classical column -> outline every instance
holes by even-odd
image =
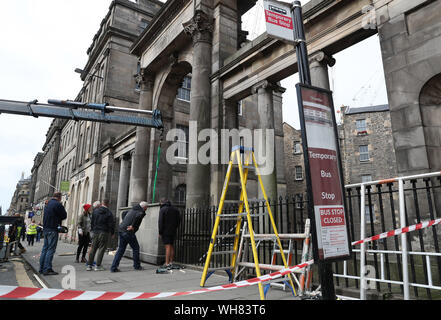
[[[127,194],[129,186],[130,171],[129,170],[129,158],[124,155],[120,157],[120,173],[118,189],[117,206],[117,210],[119,210],[122,206],[126,206],[127,204]]]
[[[131,206],[146,200],[147,196],[148,174],[149,147],[150,141],[150,128],[142,127],[137,127],[136,134],[135,151],[133,155],[130,183],[130,188],[129,205]],[[139,109],[144,110],[152,110],[152,103],[154,79],[152,76],[145,74],[145,70],[143,68],[138,76],[137,74],[137,80],[140,84],[141,88],[140,97]]]
[[[319,51],[309,57],[310,65],[311,82],[313,86],[323,88],[329,90],[330,88],[329,78],[328,71],[328,66],[332,67],[336,62],[334,58],[330,57],[323,52]]]
[[[189,21],[183,24],[185,32],[192,37],[193,41],[192,87],[190,105],[190,129],[197,125],[197,129],[192,133],[199,135],[200,131],[211,127],[210,101],[211,93],[211,83],[210,79],[212,64],[212,43],[213,21],[207,14],[200,10],[196,10],[194,17]],[[203,207],[209,205],[210,193],[210,164],[201,164],[198,159],[198,152],[200,148],[205,142],[200,142],[194,138],[189,140],[189,161],[187,169],[187,197],[186,204],[187,208]]]
[[[266,194],[272,203],[277,200],[277,180],[276,165],[275,142],[274,108],[273,101],[273,91],[278,87],[265,80],[259,83],[252,88],[252,93],[257,94],[258,106],[258,117],[260,125],[259,128],[262,129],[261,141],[254,141],[256,158],[260,168],[262,181],[265,189]],[[259,198],[263,198],[260,186],[259,187]]]

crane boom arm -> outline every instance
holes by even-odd
[[[96,108],[91,110],[80,110],[81,107],[88,108],[86,103],[78,108],[73,108],[67,104],[40,104],[35,100],[31,102],[25,102],[6,100],[0,99],[0,113],[30,116],[37,117],[45,117],[67,119],[77,121],[81,120],[88,121],[119,124],[126,125],[130,125],[162,129],[163,127],[162,117],[160,111],[156,109],[151,112],[151,118],[136,116],[129,116],[125,113],[136,112],[136,109],[120,108],[114,107],[112,111],[111,107],[107,110],[105,105],[101,105],[101,111],[92,111],[97,109]]]

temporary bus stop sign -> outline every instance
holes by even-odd
[[[348,228],[348,222],[344,204],[343,180],[337,136],[337,132],[332,95],[331,91],[302,84],[297,84],[297,91],[301,113],[302,135],[307,152],[306,156],[309,163],[309,172],[312,190],[307,190],[311,195],[310,205],[313,207],[311,219],[315,225],[314,250],[314,260],[319,261],[334,261],[348,259],[351,254],[351,249]]]
[[[293,19],[291,11],[291,5],[288,3],[272,0],[264,0],[264,4],[266,27],[266,31],[269,36],[285,41],[294,43],[294,26]]]

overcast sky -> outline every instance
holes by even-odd
[[[10,1],[0,0],[0,99],[27,101],[36,99],[45,104],[49,98],[74,99],[83,85],[78,74],[73,72],[75,68],[83,68],[88,60],[86,51],[106,14],[112,0],[28,0]],[[374,36],[361,43],[334,56],[338,63],[330,70],[331,88],[334,92],[335,105],[363,106],[387,103],[378,37]],[[17,183],[23,171],[29,177],[35,155],[41,151],[51,119],[0,114],[0,204],[5,212],[8,208]],[[284,120],[296,128],[300,128],[294,87],[298,80],[298,76],[291,76],[280,83],[288,90],[284,96]],[[258,5],[243,18],[243,28],[250,32],[249,38],[253,39],[264,32],[262,0],[258,0]]]

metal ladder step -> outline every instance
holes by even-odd
[[[216,215],[222,219],[223,217],[226,220],[234,220],[228,218],[238,218],[239,216],[246,217],[247,215],[247,213],[245,212],[243,213],[225,214]],[[261,213],[257,214],[251,214],[249,215],[253,218],[254,217],[264,216],[266,214],[264,213]]]
[[[306,238],[305,234],[279,234],[279,239],[282,240],[286,240],[290,239],[300,241],[305,239]],[[254,234],[255,239],[270,240],[276,239],[277,238],[275,234]],[[243,236],[247,238],[251,237],[250,236],[250,234],[244,234]]]
[[[239,236],[240,235],[230,234],[226,234],[224,235],[216,235],[216,238],[235,238]]]
[[[286,268],[282,265],[275,265],[263,264],[259,264],[259,268],[263,270],[279,271]],[[249,262],[239,262],[238,265],[243,267],[254,268],[256,267],[255,263]],[[295,270],[294,273],[300,273],[303,271],[301,270]]]
[[[236,253],[237,252],[233,250],[230,250],[226,251],[222,251],[212,252],[212,255],[223,255]]]

